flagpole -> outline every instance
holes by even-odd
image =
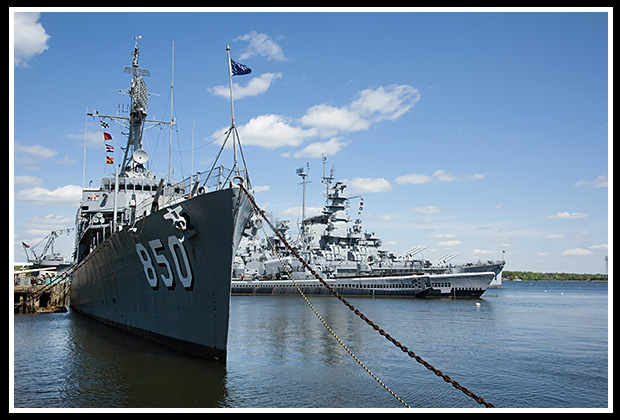
[[[232,77],[232,68],[230,56],[230,49],[229,45],[226,46],[228,62],[229,76],[229,81],[230,97],[231,107],[232,123],[232,127],[235,127],[234,111],[233,102],[233,98]]]
[[[237,156],[236,141],[239,141],[235,139],[236,131],[234,113],[233,98],[232,75],[232,66],[230,56],[230,48],[228,44],[226,47],[227,53],[229,73],[229,86],[230,92],[231,110],[232,122],[231,131],[233,143],[234,167],[235,175],[239,174],[237,163]]]

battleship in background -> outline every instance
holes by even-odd
[[[455,254],[444,256],[442,264],[434,264],[427,260],[413,258],[426,247],[415,247],[400,257],[381,249],[382,241],[376,234],[362,231],[361,219],[356,219],[352,225],[346,210],[349,206],[350,197],[344,193],[346,186],[343,182],[330,183],[334,179],[333,172],[330,177],[323,176],[323,181],[327,186],[327,202],[320,215],[302,218],[299,237],[293,240],[288,233],[289,227],[287,220],[276,222],[276,230],[310,266],[343,295],[401,296],[430,297],[479,297],[499,275],[504,265],[504,261],[494,261],[457,265],[446,264]],[[317,294],[330,293],[327,289],[321,291],[319,282],[287,248],[275,233],[262,242],[254,236],[240,247],[235,259],[232,287],[232,294],[297,294],[296,282],[305,294]],[[306,175],[301,168],[297,173],[305,180]]]
[[[100,188],[84,189],[81,203],[76,216],[75,264],[71,284],[71,309],[85,315],[201,357],[225,360],[227,345],[232,264],[235,251],[250,217],[251,209],[248,199],[239,186],[243,182],[249,190],[247,168],[239,169],[235,158],[233,169],[225,173],[215,170],[215,164],[202,184],[195,178],[189,182],[175,182],[158,177],[147,168],[148,154],[143,148],[142,135],[146,124],[161,124],[167,122],[146,120],[149,94],[144,79],[151,72],[138,66],[139,49],[136,36],[132,64],[123,70],[133,76],[129,93],[131,100],[129,117],[88,114],[98,119],[114,121],[129,130],[122,164],[113,177],[102,178]],[[233,124],[229,133],[236,129]]]

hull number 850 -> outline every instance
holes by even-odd
[[[150,240],[148,244],[152,252],[152,257],[146,247],[140,243],[136,243],[135,246],[137,253],[143,266],[143,270],[150,286],[156,288],[158,284],[158,276],[167,288],[173,287],[175,279],[181,283],[186,288],[191,288],[193,279],[191,268],[185,248],[179,239],[175,235],[169,236],[165,245],[158,239]],[[166,247],[172,257],[172,264],[166,256]]]

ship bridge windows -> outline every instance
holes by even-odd
[[[118,192],[131,191],[135,191],[139,192],[143,191],[147,192],[156,191],[157,187],[151,180],[147,179],[142,179],[138,178],[134,179],[122,178],[118,178]],[[115,183],[114,178],[106,178],[102,180],[102,189],[105,191],[114,192],[115,188]]]

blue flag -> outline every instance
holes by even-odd
[[[245,65],[238,63],[234,62],[232,59],[230,60],[231,64],[232,75],[242,75],[249,74],[251,73],[251,69]]]

